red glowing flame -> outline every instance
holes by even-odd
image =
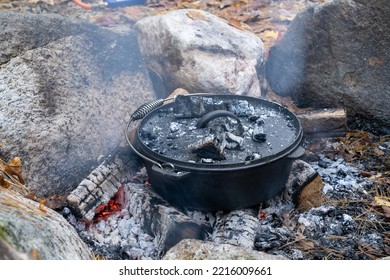
[[[110,215],[123,209],[125,202],[125,197],[124,186],[121,186],[112,198],[105,204],[100,205],[95,211],[95,216],[93,221],[98,222],[102,220],[106,220]]]

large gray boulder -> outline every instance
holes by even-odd
[[[0,157],[6,160],[15,156],[21,157],[27,186],[41,198],[69,192],[99,164],[98,160],[111,152],[124,137],[124,127],[131,113],[143,103],[154,99],[153,89],[146,70],[143,65],[135,34],[117,34],[89,24],[72,22],[60,16],[25,14],[6,12],[0,12]]]
[[[329,107],[342,106],[346,107],[350,125],[354,125],[354,128],[362,128],[381,133],[390,133],[390,20],[390,6],[388,0],[335,0],[324,4],[311,7],[298,14],[291,23],[286,33],[281,39],[279,43],[270,50],[266,68],[267,78],[270,86],[277,93],[284,96],[291,96],[298,106],[305,107]]]
[[[93,255],[89,247],[82,241],[73,227],[58,213],[36,202],[24,197],[14,190],[8,190],[0,187],[0,259],[28,259],[32,258],[61,260],[63,259],[72,260],[84,260],[93,259]]]
[[[166,14],[144,18],[137,23],[136,27],[141,51],[151,72],[162,80],[165,92],[160,95],[167,95],[177,88],[183,88],[191,93],[202,92],[247,95],[259,97],[266,92],[261,92],[261,86],[265,83],[264,71],[265,55],[263,43],[256,35],[248,31],[241,30],[229,25],[227,21],[201,10],[185,9],[170,12]]]

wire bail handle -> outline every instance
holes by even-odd
[[[169,163],[160,163],[142,154],[134,147],[129,139],[129,132],[130,124],[134,121],[142,119],[148,114],[152,111],[160,107],[165,103],[172,100],[174,98],[172,97],[173,98],[160,99],[142,104],[131,116],[129,122],[128,122],[125,130],[125,134],[126,140],[129,145],[136,154],[145,160],[150,162],[154,164],[160,168],[160,169],[164,169],[164,165],[170,168],[174,171],[175,170],[175,166],[173,164]]]

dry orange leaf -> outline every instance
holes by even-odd
[[[266,31],[262,32],[262,37],[269,39],[273,39],[276,40],[279,36],[279,32],[274,30],[264,30]]]
[[[198,10],[192,10],[188,11],[186,15],[193,20],[202,20],[209,21],[209,19],[207,15],[202,11]]]
[[[382,206],[383,212],[384,210],[384,215],[386,218],[390,218],[390,207],[386,206]]]
[[[231,18],[230,20],[229,18],[228,24],[234,27],[243,31],[250,31],[250,32],[252,31],[251,27],[246,24],[243,23],[237,20],[238,19]]]
[[[242,30],[241,23],[241,22],[233,18],[231,18],[228,23],[232,26]]]
[[[0,159],[0,171],[4,174],[1,174],[3,179],[0,179],[0,186],[7,187],[11,186],[12,185],[16,185],[25,189],[27,189],[25,185],[25,182],[23,176],[22,166],[21,162],[21,158],[17,157],[16,157],[12,159],[7,163]]]
[[[11,185],[7,180],[6,181],[1,173],[0,175],[0,186],[5,188],[9,188]]]
[[[44,211],[42,212],[47,212],[46,206],[44,205],[45,201],[45,199],[40,199],[39,202],[39,210]]]
[[[4,172],[5,172],[10,176],[16,176],[20,183],[24,185],[25,183],[23,176],[23,172],[22,168],[21,159],[20,157],[16,157],[12,159],[11,159],[7,165],[5,166],[4,167]]]
[[[8,165],[11,167],[20,167],[22,166],[21,162],[21,158],[19,157],[15,157],[10,160],[9,161]]]
[[[390,197],[380,196],[376,196],[373,201],[372,204],[374,206],[383,206],[390,207]]]
[[[379,156],[383,156],[385,153],[377,147],[376,146],[373,150],[375,153],[376,154]]]

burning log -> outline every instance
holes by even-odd
[[[305,135],[312,137],[345,137],[347,129],[346,124],[347,117],[344,109],[339,108],[337,109],[328,109],[314,110],[302,113],[298,113],[297,116],[301,122]]]
[[[247,208],[248,209],[236,210],[232,211],[226,214],[222,212],[217,213],[216,220],[215,229],[213,233],[213,241],[218,243],[235,245],[253,249],[254,245],[256,234],[259,225],[255,209]]]
[[[199,225],[206,231],[211,235],[214,229],[214,225],[216,217],[215,217],[214,213],[205,211],[189,209],[185,209],[185,214],[192,220]]]
[[[158,251],[160,256],[164,255],[164,253],[183,239],[196,239],[203,240],[206,236],[206,231],[201,226],[197,224],[186,215],[171,206],[164,200],[150,189],[140,185],[130,183],[126,185],[128,188],[128,198],[130,202],[128,210],[135,217],[139,219],[144,230],[149,234],[155,237],[158,245]]]
[[[292,198],[296,208],[303,212],[315,207],[319,207],[324,202],[324,198],[323,189],[324,183],[319,175],[309,164],[304,161],[300,160],[295,160],[293,163],[291,172],[288,181],[286,185],[286,189],[293,191]]]
[[[135,163],[132,151],[123,142],[110,156],[84,179],[75,190],[71,192],[67,199],[69,206],[79,218],[85,221],[92,221],[96,213],[99,212],[99,207],[109,202],[109,201],[117,192],[119,188],[131,173],[131,171]]]

